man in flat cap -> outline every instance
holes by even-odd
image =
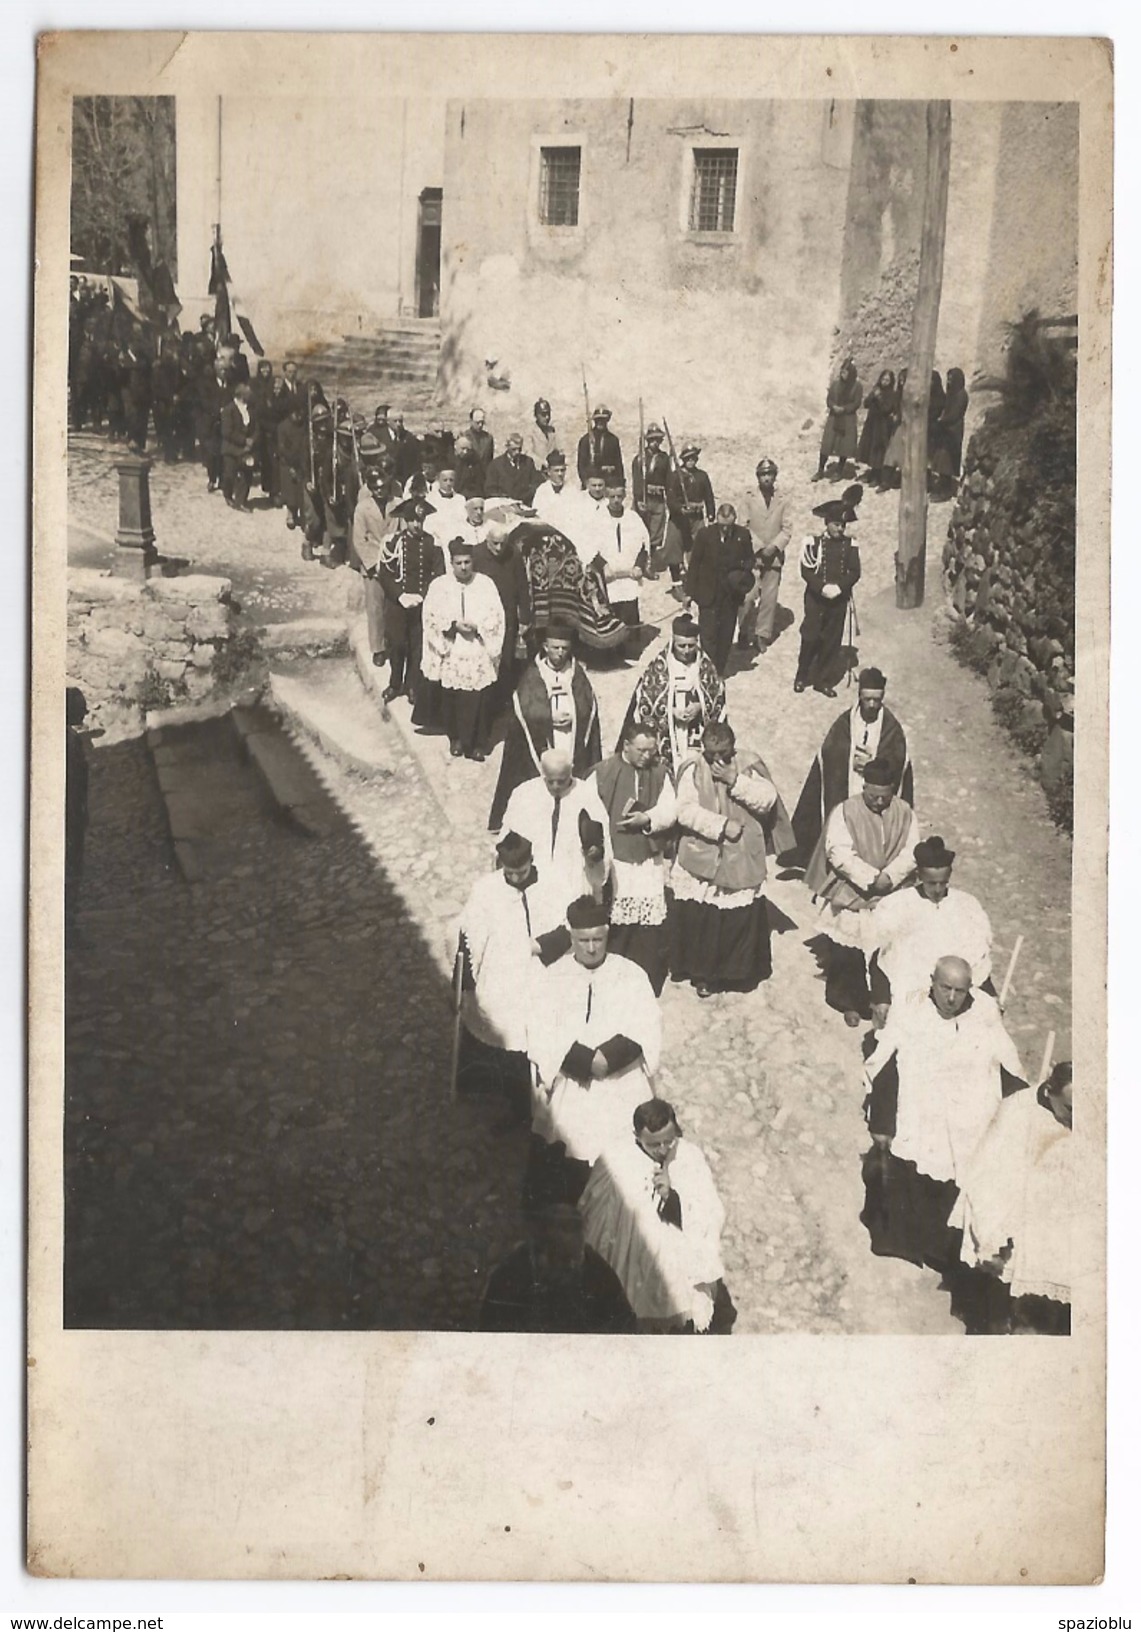
[[[775,639],[781,575],[791,534],[787,500],[775,491],[778,469],[772,458],[761,458],[756,468],[757,489],[746,501],[743,518],[751,536],[754,561],[755,582],[745,599],[740,618],[738,644],[763,653]]]
[[[835,681],[842,667],[841,650],[852,590],[860,577],[861,569],[858,545],[846,535],[846,525],[855,519],[855,511],[838,499],[817,507],[813,513],[824,521],[824,532],[804,538],[800,555],[800,570],[805,589],[800,651],[793,690],[801,694],[809,685],[827,697],[836,697]]]
[[[422,669],[426,687],[438,687],[439,723],[448,736],[451,756],[481,762],[486,758],[491,728],[491,701],[498,675],[505,626],[504,609],[497,586],[488,576],[475,572],[474,549],[464,538],[456,538],[448,543],[450,570],[431,581],[424,599]],[[430,708],[421,709],[419,696],[413,717],[416,724],[431,725]]]
[[[593,410],[591,429],[580,438],[577,453],[577,468],[581,486],[586,489],[589,475],[600,475],[606,484],[625,480],[626,474],[619,439],[608,429],[612,415],[607,407],[600,405]]]
[[[672,472],[667,480],[666,495],[668,518],[662,561],[668,566],[673,584],[671,592],[676,599],[685,599],[681,579],[688,564],[696,532],[702,525],[712,523],[715,516],[715,503],[711,483],[707,473],[699,467],[700,448],[696,443],[688,442],[682,446],[678,469]]]
[[[597,699],[588,675],[574,655],[576,632],[571,624],[554,619],[543,628],[538,652],[522,673],[512,699],[513,713],[508,725],[499,775],[489,817],[489,829],[498,830],[510,797],[519,785],[539,776],[541,755],[558,744],[571,753],[573,776],[584,779],[601,758],[601,742]]]
[[[540,480],[534,461],[523,452],[523,438],[518,432],[508,436],[503,454],[491,460],[486,468],[485,491],[488,500],[506,499],[529,507]]]
[[[864,765],[876,758],[884,760],[892,769],[895,788],[907,803],[914,806],[914,782],[906,734],[897,717],[884,704],[887,681],[881,670],[869,666],[859,674],[856,704],[837,717],[829,729],[809,771],[792,818],[799,865],[807,866],[829,813],[860,788],[859,776]]]
[[[532,424],[528,428],[525,450],[539,471],[543,472],[552,453],[558,450],[557,433],[552,421],[551,404],[544,398],[540,398],[534,403]]]
[[[882,759],[872,759],[861,769],[862,792],[845,800],[831,811],[804,876],[820,915],[820,930],[829,943],[826,955],[826,1003],[844,1014],[846,1023],[853,1027],[872,1016],[865,950],[874,937],[869,921],[878,902],[909,882],[915,870],[914,852],[920,838],[917,817],[909,804],[894,794],[894,770]]]
[[[572,949],[535,978],[528,1027],[528,1052],[538,1074],[531,1123],[535,1142],[527,1189],[533,1199],[579,1200],[592,1164],[606,1144],[627,1134],[635,1108],[653,1096],[661,1049],[661,1014],[645,971],[629,960],[608,952],[609,921],[606,906],[589,895],[572,900],[565,911]]]
[[[873,1017],[882,1025],[890,1006],[927,992],[931,971],[940,956],[957,955],[970,966],[973,987],[995,997],[991,968],[992,930],[987,914],[974,895],[950,885],[955,855],[936,834],[914,846],[915,878],[913,886],[901,889],[878,903],[868,920],[866,949],[871,956],[870,977]]]
[[[708,655],[701,648],[699,624],[687,614],[681,614],[672,621],[670,645],[651,659],[638,679],[625,720],[651,725],[657,737],[659,754],[674,780],[683,761],[699,750],[705,725],[725,718],[725,685]]]
[[[497,869],[477,879],[458,922],[457,982],[462,1020],[457,1058],[456,1089],[459,1093],[498,1092],[504,1094],[512,1122],[529,1120],[531,1077],[527,1051],[527,995],[533,980],[533,963],[542,936],[561,925],[562,916],[545,914],[531,842],[516,832],[507,832],[496,846]]]
[[[644,433],[644,450],[635,455],[631,466],[632,494],[634,506],[647,528],[651,548],[649,578],[657,577],[661,565],[667,522],[666,489],[671,469],[669,457],[663,450],[664,431],[653,422]]]
[[[424,496],[416,496],[392,506],[389,513],[400,525],[374,570],[385,596],[385,631],[390,663],[389,683],[383,694],[386,702],[404,694],[413,700],[421,678],[422,618],[423,603],[431,582],[445,572],[444,554],[424,526],[424,521],[435,512]]]

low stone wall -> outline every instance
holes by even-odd
[[[971,440],[943,554],[943,578],[950,602],[947,634],[962,659],[987,679],[996,713],[1022,748],[1033,758],[1047,792],[1062,815],[1068,788],[1072,793],[1074,657],[1075,651],[1072,489],[1063,483],[1049,489],[1042,481],[1041,463],[1034,458],[1033,429],[998,430],[986,425]]]
[[[216,661],[239,634],[237,612],[230,599],[231,585],[227,578],[197,575],[136,581],[89,569],[73,569],[68,576],[68,681],[85,691],[92,724],[102,727],[111,740],[141,731],[144,711],[179,702],[204,700],[217,686]]]

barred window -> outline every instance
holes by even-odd
[[[695,149],[693,153],[693,184],[690,202],[689,230],[701,232],[730,232],[734,230],[738,158],[738,149]]]
[[[544,226],[574,227],[578,225],[581,160],[581,148],[577,146],[551,147],[541,148],[539,219]]]

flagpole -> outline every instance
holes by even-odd
[[[222,164],[223,142],[223,100],[220,94],[217,99],[217,161],[216,184],[216,218],[220,225],[222,218]]]

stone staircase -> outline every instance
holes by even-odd
[[[389,398],[393,410],[421,414],[432,406],[436,398],[441,338],[440,319],[393,319],[373,334],[345,336],[341,341],[307,354],[304,365],[306,371],[319,377],[328,395],[334,389],[369,419],[377,402]]]

